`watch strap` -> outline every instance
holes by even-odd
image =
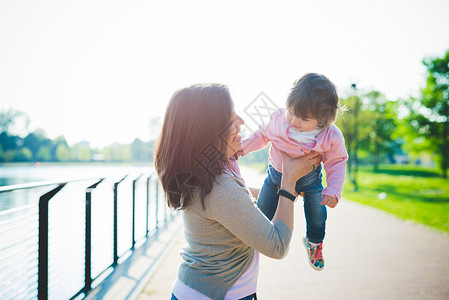
[[[279,190],[278,188],[277,195],[283,196],[293,201],[297,200],[296,199],[296,196],[295,196],[289,192],[281,188]]]

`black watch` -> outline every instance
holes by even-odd
[[[293,201],[294,203],[296,199],[296,198],[297,197],[287,191],[281,188],[279,190],[278,188],[277,195],[283,196]]]

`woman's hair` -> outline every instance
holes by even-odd
[[[339,108],[339,99],[335,85],[326,77],[320,74],[312,73],[308,73],[295,81],[286,101],[286,108],[291,109],[293,114],[298,117],[311,118],[318,120],[319,127],[327,127],[335,121]]]
[[[161,132],[155,147],[155,167],[164,189],[168,205],[176,209],[184,209],[192,200],[193,194],[198,192],[204,209],[204,196],[210,192],[216,177],[222,172],[228,160],[226,153],[229,130],[233,109],[233,103],[227,86],[219,84],[198,84],[180,89],[174,93],[168,104]]]

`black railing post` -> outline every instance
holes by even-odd
[[[92,209],[91,200],[92,192],[97,186],[99,184],[104,180],[102,179],[90,186],[86,189],[85,212],[85,279],[84,292],[86,295],[91,288],[92,281],[91,272],[91,215]]]
[[[48,215],[48,208],[49,200],[66,185],[66,183],[62,183],[52,190],[41,196],[39,200],[39,234],[38,257],[38,300],[48,299]]]
[[[148,237],[149,229],[149,204],[150,190],[150,186],[151,174],[148,178],[147,176],[146,185],[146,232],[145,237]]]
[[[118,202],[118,185],[128,176],[124,176],[120,181],[114,183],[113,194],[114,192],[114,199],[113,226],[113,266],[117,265],[118,261],[118,236],[117,232],[118,230],[117,226],[118,216],[118,208],[117,210]]]
[[[133,180],[132,187],[132,244],[131,249],[134,250],[136,241],[135,236],[135,214],[136,214],[135,210],[136,204],[135,206],[136,198],[136,184],[142,175],[139,176]]]

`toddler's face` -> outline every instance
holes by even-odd
[[[293,129],[297,131],[302,132],[306,132],[311,131],[318,127],[318,120],[311,118],[298,117],[296,116],[287,109],[286,108],[285,116],[287,120],[292,126]]]

